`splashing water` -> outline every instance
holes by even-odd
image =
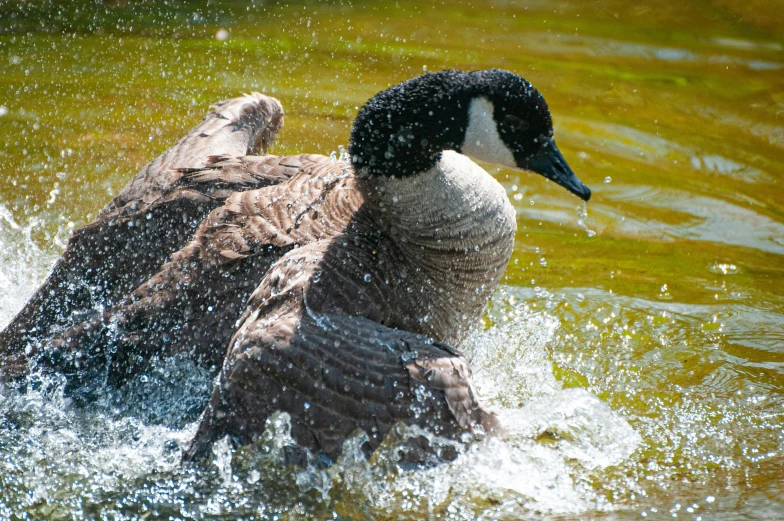
[[[596,231],[593,230],[588,227],[586,222],[588,217],[587,206],[587,202],[581,201],[580,205],[576,209],[578,219],[577,223],[579,227],[583,229],[588,237],[593,237],[596,235]]]
[[[5,206],[0,205],[0,275],[0,328],[5,326],[33,292],[59,254],[41,249],[33,239],[33,234],[42,223],[40,218],[33,218],[27,224],[21,225],[15,219],[13,214]],[[63,239],[69,231],[67,227],[62,227],[53,241],[58,246],[63,247]]]
[[[347,151],[343,145],[339,145],[338,148],[339,154],[338,161],[347,163],[350,162],[350,157]]]
[[[350,157],[347,151],[343,145],[338,145],[338,152],[332,151],[329,156],[333,163],[341,162],[344,163],[350,163]]]
[[[455,519],[475,517],[477,505],[490,501],[498,512],[511,506],[532,512],[571,513],[612,509],[611,503],[598,496],[582,474],[619,463],[635,448],[636,435],[626,422],[590,393],[577,389],[561,389],[546,350],[559,326],[558,320],[544,314],[518,312],[487,331],[474,333],[464,348],[475,366],[477,386],[492,408],[497,408],[508,433],[464,446],[414,428],[398,427],[369,462],[362,455],[363,434],[348,440],[340,460],[328,468],[315,464],[302,469],[286,466],[286,448],[292,444],[287,414],[270,417],[267,431],[254,445],[235,450],[226,438],[215,445],[213,461],[204,469],[182,466],[179,461],[194,431],[213,384],[207,372],[184,358],[154,361],[150,369],[119,390],[106,388],[96,403],[77,408],[63,395],[64,379],[56,375],[32,374],[21,391],[0,384],[0,482],[7,493],[0,498],[0,513],[25,511],[36,517],[64,511],[89,518],[91,512],[108,512],[123,520],[150,510],[188,518],[250,512],[272,514],[295,508],[307,515],[336,511],[350,518],[354,501],[381,515],[425,516],[437,512]],[[417,469],[400,465],[398,445],[412,436],[426,436],[434,447],[451,447],[461,453],[455,461]],[[21,263],[22,280],[35,280],[41,268]],[[18,301],[8,301],[0,311],[8,313],[26,297],[21,291]],[[10,225],[5,233],[21,231]]]
[[[227,438],[215,446],[213,461],[202,469],[179,464],[213,385],[208,373],[184,358],[154,362],[149,370],[119,390],[107,389],[97,402],[80,409],[63,396],[61,376],[33,374],[22,392],[0,385],[0,481],[7,492],[0,500],[0,513],[25,511],[41,517],[59,511],[88,516],[90,512],[111,512],[119,519],[128,519],[150,510],[185,518],[233,516],[243,512],[270,517],[293,509],[306,517],[327,515],[356,516],[357,503],[381,517],[469,519],[479,517],[580,516],[625,509],[630,497],[655,497],[640,478],[667,479],[677,470],[666,465],[669,457],[681,462],[687,451],[731,469],[739,464],[732,454],[737,435],[707,420],[713,410],[734,419],[771,423],[753,407],[744,412],[718,400],[715,404],[687,401],[650,422],[622,400],[614,399],[612,408],[597,397],[616,381],[602,381],[608,359],[637,348],[626,334],[659,337],[674,334],[656,320],[631,322],[625,309],[637,307],[647,310],[666,304],[619,301],[605,310],[600,303],[612,300],[589,289],[572,294],[554,294],[536,287],[528,292],[509,286],[500,288],[487,315],[490,328],[473,333],[463,348],[473,367],[478,391],[490,408],[498,412],[506,433],[464,446],[400,425],[368,462],[361,453],[363,434],[347,440],[342,458],[328,469],[314,463],[303,469],[286,465],[286,448],[292,444],[286,414],[270,418],[266,433],[252,446],[234,450]],[[456,460],[415,469],[400,464],[398,447],[407,437],[425,435],[434,447],[450,446],[460,454]],[[11,264],[19,280],[36,280],[45,268],[18,257]],[[602,328],[573,321],[568,309],[594,307],[589,313]],[[690,448],[676,437],[702,432],[716,439]],[[24,240],[25,228],[7,223],[3,239]],[[571,387],[569,371],[590,376],[585,389]],[[17,301],[5,300],[0,312],[11,314],[27,296],[22,290]],[[590,345],[574,345],[574,327],[586,328]],[[651,451],[663,451],[656,466],[640,465]],[[660,446],[661,434],[673,436],[672,447]],[[617,387],[612,396],[622,396],[630,387]],[[676,346],[678,341],[661,338],[662,346]],[[724,319],[721,328],[732,329],[732,322]],[[37,260],[48,265],[49,256]]]

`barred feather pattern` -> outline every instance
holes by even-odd
[[[499,429],[494,415],[484,409],[475,392],[468,363],[452,346],[458,346],[479,318],[512,253],[516,216],[502,187],[472,161],[448,151],[432,170],[403,178],[357,176],[350,165],[318,155],[239,157],[208,147],[198,161],[179,164],[177,157],[200,139],[244,145],[246,153],[265,140],[263,131],[250,132],[256,120],[230,104],[221,105],[195,130],[138,176],[98,219],[110,219],[113,227],[101,228],[103,240],[125,240],[142,251],[160,243],[167,258],[150,271],[150,259],[143,260],[145,274],[118,261],[132,275],[110,291],[108,311],[72,325],[44,348],[42,362],[68,374],[74,388],[84,385],[79,376],[91,372],[84,360],[109,361],[111,382],[119,386],[153,357],[185,353],[221,372],[187,458],[203,456],[216,438],[227,434],[245,443],[262,433],[268,416],[279,409],[292,415],[293,436],[300,445],[336,458],[346,437],[359,428],[368,434],[367,452],[372,452],[396,422],[415,424],[452,438],[464,432]],[[196,230],[191,237],[165,242],[166,235],[107,235],[119,223],[136,222],[144,211],[162,225]],[[177,167],[157,176],[151,170],[176,163]],[[183,211],[183,200],[199,211]],[[275,129],[276,122],[265,120],[266,129]]]
[[[220,367],[226,344],[236,329],[236,323],[250,294],[273,263],[288,250],[341,233],[363,200],[347,167],[318,154],[301,156],[226,159],[215,163],[207,169],[191,172],[202,183],[221,166],[237,170],[232,177],[262,174],[270,179],[286,179],[285,183],[269,186],[264,189],[235,193],[201,223],[192,240],[146,282],[134,290],[130,296],[107,312],[68,329],[51,342],[49,348],[54,356],[46,356],[42,362],[74,376],[85,368],[74,365],[76,361],[94,358],[112,346],[110,381],[118,386],[142,369],[152,357],[185,353],[207,367]],[[218,174],[221,186],[227,176]]]

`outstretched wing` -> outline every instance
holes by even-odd
[[[263,148],[264,154],[283,124],[283,110],[278,100],[258,93],[253,93],[214,104],[204,119],[176,144],[145,166],[105,208],[101,214],[110,214],[114,211],[132,205],[143,211],[166,195],[180,178],[183,169],[204,167],[208,162],[208,157],[221,155],[231,157],[257,154]]]
[[[340,454],[343,442],[359,428],[367,433],[366,453],[373,452],[396,422],[417,425],[442,436],[454,438],[479,426],[490,432],[497,427],[496,417],[481,406],[471,379],[471,371],[464,357],[453,349],[416,334],[389,328],[364,318],[342,315],[316,315],[293,308],[285,311],[279,308],[272,314],[248,312],[244,323],[233,340],[219,379],[186,459],[194,459],[206,454],[212,442],[226,435],[246,444],[263,432],[266,420],[274,411],[286,411],[291,417],[293,438],[301,446],[309,448],[314,454],[323,453],[334,459]]]
[[[204,120],[175,145],[145,167],[99,215],[96,220],[74,232],[63,255],[57,262],[48,278],[11,323],[0,334],[0,353],[11,358],[30,343],[48,338],[54,329],[73,322],[72,315],[119,301],[155,273],[171,254],[184,246],[205,216],[234,190],[253,189],[280,181],[280,176],[246,175],[236,183],[223,183],[215,189],[211,184],[223,169],[215,168],[199,182],[188,169],[209,168],[211,155],[239,156],[265,149],[273,140],[283,121],[282,107],[277,100],[255,93],[216,104]],[[244,163],[254,173],[252,160]]]
[[[89,395],[94,385],[91,373],[104,375],[106,363],[110,362],[109,381],[117,385],[142,370],[152,357],[186,353],[205,367],[218,369],[249,296],[274,262],[291,249],[341,233],[363,198],[357,190],[341,190],[354,181],[345,165],[320,155],[299,155],[287,157],[274,156],[213,159],[206,168],[185,171],[181,183],[203,183],[213,191],[229,190],[237,185],[268,180],[279,183],[260,189],[235,192],[205,218],[190,241],[151,277],[120,302],[101,315],[95,315],[58,333],[46,346],[39,361],[40,366],[54,369],[69,376],[67,392],[74,397]]]

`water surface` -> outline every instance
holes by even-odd
[[[575,197],[540,177],[491,167],[519,212],[516,252],[480,329],[463,348],[472,359],[480,391],[511,427],[509,436],[477,444],[452,464],[417,470],[399,468],[383,450],[368,463],[358,456],[354,439],[339,464],[327,470],[285,468],[280,462],[287,434],[285,418],[276,418],[255,448],[233,452],[224,444],[206,469],[182,468],[178,462],[210,385],[209,377],[182,359],[160,364],[122,391],[112,391],[87,410],[71,406],[56,379],[31,381],[25,394],[0,387],[0,519],[238,519],[365,519],[784,519],[784,18],[777,2],[589,2],[585,1],[407,2],[143,2],[132,8],[124,4],[53,1],[0,2],[0,325],[7,323],[43,278],[73,229],[91,220],[137,171],[197,122],[212,102],[256,89],[281,99],[287,120],[273,153],[332,152],[345,143],[356,108],[377,91],[429,69],[502,67],[526,77],[544,93],[553,113],[559,146],[578,175],[594,190],[586,214]]]

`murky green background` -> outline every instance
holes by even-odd
[[[628,421],[644,440],[621,465],[575,472],[571,477],[604,500],[586,510],[565,514],[513,497],[483,501],[456,497],[434,507],[414,498],[383,511],[348,506],[360,497],[336,495],[315,510],[317,517],[368,517],[605,518],[784,519],[784,3],[777,1],[564,1],[287,3],[211,2],[21,2],[0,0],[0,222],[29,236],[35,254],[4,237],[0,279],[25,296],[33,290],[72,227],[88,222],[137,171],[198,121],[212,102],[255,89],[280,98],[287,118],[273,153],[329,152],[346,143],[355,110],[376,91],[429,69],[501,67],[523,75],[543,92],[553,112],[557,142],[575,171],[594,190],[586,219],[581,218],[577,199],[539,176],[494,169],[519,211],[517,250],[485,325],[542,315],[559,322],[545,348],[557,379],[566,387],[585,387]],[[0,480],[0,517],[63,518],[124,509],[111,490],[93,497],[65,479],[51,497],[83,496],[81,502],[36,500],[9,476],[25,475],[6,436]],[[165,511],[176,517],[199,516],[176,502],[176,485],[171,485]],[[220,514],[264,515],[258,504],[249,510],[239,495]],[[150,476],[119,488],[142,504]],[[21,296],[2,309],[3,325],[23,302]],[[203,478],[188,473],[189,487]],[[446,506],[453,501],[461,505],[454,513]]]

